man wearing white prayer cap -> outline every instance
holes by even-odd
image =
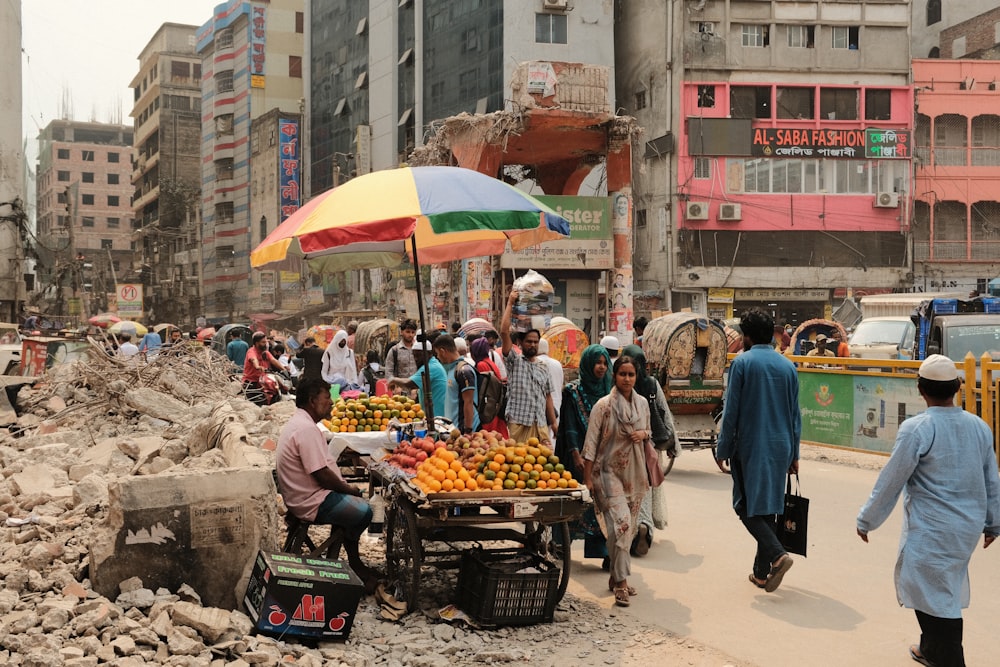
[[[955,396],[962,382],[954,361],[937,353],[926,358],[918,369],[917,387],[928,409],[900,424],[891,457],[880,474],[871,495],[857,517],[857,533],[863,541],[890,516],[900,494],[904,495],[903,535],[895,568],[895,586],[899,604],[915,611],[921,634],[919,643],[909,646],[909,657],[923,665],[964,666],[962,609],[969,606],[970,592],[968,564],[982,534],[984,547],[989,547],[1000,533],[1000,484],[990,428],[982,419],[955,404]]]

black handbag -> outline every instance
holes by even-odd
[[[656,450],[666,450],[673,449],[676,444],[676,436],[670,423],[666,421],[666,416],[661,410],[656,402],[655,380],[651,378],[646,378],[650,381],[650,385],[647,389],[648,393],[647,398],[650,414],[650,438],[653,442]]]
[[[786,482],[786,490],[784,508],[784,513],[778,517],[777,528],[777,536],[787,552],[807,556],[807,546],[809,499],[799,495],[800,491],[799,476],[795,473],[795,493],[792,492],[792,475],[788,475]]]

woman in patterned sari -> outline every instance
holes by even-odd
[[[583,480],[584,466],[582,451],[589,423],[590,412],[598,400],[609,394],[612,386],[610,367],[612,362],[606,349],[599,345],[589,345],[582,353],[579,368],[579,378],[564,386],[555,453],[576,480]],[[593,508],[589,508],[572,530],[573,538],[585,540],[584,553],[585,558],[603,558],[602,568],[607,570],[609,566],[606,542]]]

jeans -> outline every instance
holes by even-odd
[[[777,537],[777,515],[768,516],[740,516],[741,521],[757,542],[757,550],[753,568],[753,576],[761,580],[766,579],[771,570],[771,564],[786,552]]]

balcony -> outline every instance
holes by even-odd
[[[956,261],[993,262],[1000,254],[1000,241],[985,241],[975,240],[970,244],[964,241],[914,241],[914,261]]]

